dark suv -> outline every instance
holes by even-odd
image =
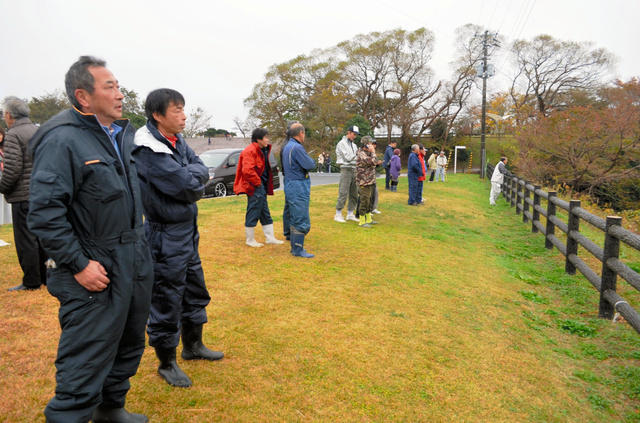
[[[230,148],[225,149],[218,149],[205,151],[198,156],[209,169],[209,180],[205,185],[205,192],[204,197],[222,197],[233,194],[233,187],[238,161],[242,149]],[[270,164],[273,174],[273,186],[274,190],[280,187],[277,162],[273,153],[271,153],[269,159]]]

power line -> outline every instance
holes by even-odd
[[[487,25],[485,26],[489,26],[492,23],[493,19],[493,18],[498,7],[499,1],[500,0],[496,0],[495,3],[495,5],[492,13],[489,19],[489,21]]]
[[[503,18],[498,28],[497,32],[500,32],[505,22],[509,12],[512,2],[508,2],[507,5],[507,6],[503,15]]]
[[[512,28],[510,32],[513,36],[513,37],[515,41],[515,35],[517,32],[519,25],[520,27],[521,22],[525,15],[530,3],[533,0],[527,0],[527,2],[523,4],[518,13],[517,12],[517,17]]]
[[[516,38],[519,38],[525,27],[528,22],[529,17],[535,5],[536,0],[532,0],[531,6],[528,12],[521,28]]]

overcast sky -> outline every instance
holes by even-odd
[[[202,106],[213,118],[212,127],[232,129],[234,116],[245,117],[244,100],[272,64],[286,61],[300,54],[307,54],[316,48],[327,48],[358,34],[399,28],[413,30],[424,26],[435,33],[436,44],[432,66],[439,78],[447,78],[450,72],[448,64],[453,58],[454,30],[461,25],[473,23],[498,32],[509,41],[518,38],[529,39],[544,32],[560,40],[589,41],[612,52],[618,58],[614,76],[624,79],[640,75],[640,24],[640,0],[460,0],[456,1],[398,0],[247,1],[243,0],[179,1],[157,1],[119,0],[107,2],[80,0],[0,0],[0,97],[11,95],[27,98],[62,89],[65,71],[80,55],[89,54],[103,58],[123,86],[137,91],[142,97],[155,88],[168,87],[181,91],[186,98],[188,111],[192,106]],[[508,70],[502,59],[496,57],[497,78],[488,83],[495,86]]]

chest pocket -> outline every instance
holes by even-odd
[[[86,161],[83,170],[83,177],[84,183],[82,189],[88,196],[103,203],[110,202],[122,197],[125,193],[121,176],[124,172],[122,166],[117,159],[108,158],[110,159],[99,159]]]

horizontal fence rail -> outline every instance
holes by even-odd
[[[640,334],[640,314],[632,307],[616,292],[618,276],[640,292],[640,274],[619,260],[620,242],[640,252],[640,235],[621,227],[621,218],[617,216],[608,216],[605,220],[581,208],[579,200],[565,201],[557,197],[556,191],[544,192],[539,185],[534,185],[514,175],[505,175],[501,191],[506,201],[515,209],[515,214],[521,214],[524,223],[531,223],[532,232],[545,234],[545,248],[550,249],[555,248],[565,256],[565,273],[576,274],[576,270],[580,271],[600,294],[599,317],[611,320],[617,311]],[[583,221],[604,232],[604,245],[600,246],[580,232],[580,223]],[[582,247],[602,263],[600,275],[578,256],[578,246]],[[566,223],[555,214],[558,208],[568,212],[568,220]],[[556,228],[566,234],[566,243],[555,235]],[[494,166],[487,164],[487,175],[493,175]],[[541,200],[546,200],[546,208],[541,204]],[[545,217],[545,225],[540,220],[540,216]]]

